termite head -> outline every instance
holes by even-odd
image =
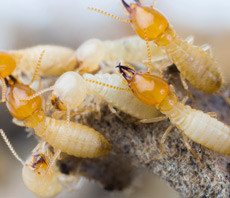
[[[63,107],[68,107],[73,110],[80,106],[86,97],[87,93],[87,86],[84,80],[81,75],[76,72],[70,72],[72,71],[64,73],[61,77],[60,75],[59,79],[55,82],[53,92],[53,97],[55,97],[59,99],[63,104]]]
[[[66,111],[67,109],[63,102],[57,97],[54,95],[52,95],[51,102],[52,105],[58,110],[62,111]]]
[[[14,70],[16,67],[16,63],[13,57],[11,56],[13,55],[7,54],[9,53],[0,52],[0,77],[5,78],[10,75],[11,75]]]
[[[13,117],[19,120],[23,120],[29,117],[42,108],[42,101],[40,97],[35,97],[34,99],[28,100],[23,100],[23,98],[33,95],[36,92],[28,86],[18,82],[16,79],[11,76],[10,76],[6,79],[6,83],[8,87],[8,88],[6,96],[6,104],[9,111]]]
[[[137,0],[135,0],[135,3],[131,3],[129,6],[125,1],[126,0],[122,0],[122,2],[127,11],[128,11],[132,25],[135,31],[142,39],[146,40],[151,41],[155,39],[163,33],[165,32],[169,25],[167,19],[159,12],[155,9],[151,7],[146,7],[142,6],[140,2]]]
[[[169,93],[169,86],[165,81],[160,78],[156,76],[151,75],[148,73],[143,73],[137,72],[133,69],[125,66],[119,65],[118,64],[119,71],[123,76],[128,83],[129,86],[134,94],[138,98],[144,103],[148,105],[152,105],[157,106],[162,102]]]

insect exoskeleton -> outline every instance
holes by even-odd
[[[119,17],[106,12],[95,8],[90,9],[100,13],[101,13],[119,20],[123,22],[130,23],[138,36],[145,40],[147,48],[148,56],[148,64],[146,64],[150,72],[158,69],[151,63],[151,48],[149,44],[150,41],[154,41],[157,46],[164,48],[167,54],[172,61],[177,67],[181,73],[183,77],[189,81],[194,87],[208,93],[212,93],[218,91],[222,85],[223,81],[221,73],[218,64],[212,56],[212,55],[206,52],[201,48],[188,43],[180,38],[179,37],[169,23],[165,16],[155,9],[156,8],[150,7],[142,6],[139,0],[135,0],[135,3],[127,4],[125,0],[121,0],[129,15],[129,19],[122,19]]]
[[[120,75],[116,74],[94,74],[96,75],[88,74],[84,74],[83,77],[86,82],[87,82],[90,92],[99,96],[104,100],[106,101],[113,106],[126,113],[141,120],[147,120],[151,118],[157,117],[161,114],[157,111],[155,107],[152,107],[143,103],[133,95],[133,94],[129,89],[129,88]]]
[[[129,13],[130,17],[131,23],[136,33],[142,38],[147,41],[154,41],[157,45],[165,48],[166,52],[172,61],[177,67],[181,73],[183,77],[189,81],[193,86],[203,91],[208,93],[212,93],[218,91],[222,84],[222,77],[217,63],[212,56],[199,47],[190,44],[186,42],[179,38],[173,28],[169,24],[168,20],[159,12],[155,9],[151,7],[146,7],[142,6],[140,2],[133,3],[129,6],[124,0],[122,0],[123,4],[126,8]]]
[[[78,66],[78,62],[76,58],[74,50],[65,47],[50,45],[38,45],[40,46],[36,46],[29,48],[12,51],[9,52],[10,56],[11,54],[15,60],[17,65],[17,70],[16,68],[15,73],[17,76],[21,76],[21,74],[27,75],[28,77],[32,76],[36,67],[36,64],[40,57],[42,52],[44,52],[43,58],[42,60],[42,64],[40,68],[41,75],[45,77],[50,76],[54,76],[61,75],[62,73],[76,69]]]
[[[62,190],[62,186],[59,180],[58,181],[58,177],[60,173],[55,165],[53,165],[48,171],[49,164],[52,160],[53,154],[47,147],[44,143],[39,143],[33,151],[31,155],[26,161],[22,169],[22,175],[23,181],[27,188],[38,196],[43,197],[53,197],[60,193]]]
[[[47,117],[41,107],[42,103],[41,97],[37,96],[30,100],[24,100],[22,99],[35,94],[35,91],[33,90],[27,85],[20,83],[15,79],[11,77],[7,81],[8,86],[7,97],[6,103],[9,111],[13,117],[24,122],[25,126],[35,129],[35,134],[42,138],[42,139],[50,144],[54,148],[70,155],[73,155],[77,157],[92,158],[100,157],[109,153],[111,147],[109,143],[103,135],[97,131],[85,125],[79,124],[73,122],[61,120],[57,120],[53,118]]]
[[[137,98],[138,98],[144,103],[148,105],[154,106],[158,109],[170,119],[171,123],[183,132],[186,136],[190,138],[195,142],[200,144],[212,150],[223,154],[230,155],[230,127],[207,114],[201,111],[193,109],[189,106],[179,102],[177,97],[166,82],[160,78],[152,75],[148,73],[139,73],[128,67],[119,65],[119,70],[128,83],[129,87]]]
[[[99,68],[97,66],[105,64],[110,66],[117,64],[117,61],[122,61],[135,64],[144,66],[143,61],[147,60],[147,56],[145,42],[137,36],[133,36],[129,37],[116,40],[108,40],[104,41],[97,39],[91,39],[83,43],[76,51],[76,57],[79,62],[80,68],[86,68],[88,72],[86,73],[91,73],[90,68],[95,70]],[[151,48],[152,61],[156,66],[162,70],[166,69],[166,67],[172,64],[168,58],[165,52],[158,47],[152,45]],[[81,70],[80,73],[84,73]]]

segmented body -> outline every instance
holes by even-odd
[[[35,134],[42,138],[43,140],[47,142],[53,147],[60,150],[65,153],[78,157],[90,158],[94,158],[102,156],[107,154],[110,149],[110,145],[103,135],[98,132],[92,128],[85,125],[80,124],[71,122],[67,122],[63,120],[57,120],[49,117],[45,117],[40,120],[39,115],[35,114],[28,118],[25,122],[26,126],[31,127],[31,123],[35,131]]]
[[[135,64],[144,67],[143,61],[147,60],[147,53],[145,43],[143,40],[136,36],[134,36],[125,38],[111,41],[109,40],[103,41],[96,39],[91,39],[83,43],[76,51],[76,56],[79,62],[81,68],[88,68],[88,70],[91,68],[98,68],[98,65],[102,65],[104,64],[107,66],[112,66],[118,63],[118,61],[123,61]],[[156,66],[164,70],[168,66],[172,64],[164,51],[159,47],[151,46],[151,51],[153,59],[152,60]]]
[[[208,53],[204,51],[199,47],[194,46],[182,40],[178,37],[175,37],[165,48],[166,52],[172,61],[177,67],[183,76],[196,88],[208,93],[212,93],[217,91],[221,87],[222,83],[222,77],[218,67],[217,63]]]
[[[96,94],[103,98],[102,99],[107,101],[108,103],[122,111],[130,115],[139,119],[148,119],[159,116],[159,111],[157,111],[155,107],[150,106],[143,103],[136,98],[131,91],[128,91],[129,87],[128,86],[123,80],[121,76],[117,74],[98,74],[94,75],[90,74],[84,74],[83,77],[86,81],[91,91]],[[105,84],[110,85],[110,87],[102,85]]]
[[[78,67],[78,63],[73,50],[69,48],[57,46],[47,45],[38,45],[40,46],[36,46],[29,48],[12,51],[9,52],[13,57],[16,61],[17,67],[14,73],[17,76],[25,75],[29,77],[33,76],[34,71],[36,66],[36,62],[37,62],[40,56],[42,51],[45,51],[42,61],[41,67],[40,70],[40,74],[45,77],[50,76],[54,76],[61,75],[62,73],[76,69]]]
[[[230,155],[230,127],[207,114],[201,111],[193,109],[189,106],[178,103],[169,111],[162,112],[167,115],[172,123],[180,129],[190,138],[195,142],[200,144],[212,150],[223,154]]]

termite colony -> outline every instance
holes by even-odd
[[[160,152],[164,153],[164,143],[167,136],[174,126],[181,131],[185,145],[195,158],[200,160],[188,143],[188,138],[201,145],[222,154],[230,155],[230,130],[228,126],[207,114],[201,111],[193,109],[179,100],[175,91],[163,77],[163,73],[173,62],[180,72],[183,84],[187,88],[185,80],[189,81],[194,87],[208,93],[215,93],[221,88],[223,81],[218,65],[210,53],[206,52],[207,46],[199,47],[193,46],[191,38],[184,41],[176,35],[175,31],[169,24],[166,18],[153,7],[145,7],[137,0],[129,5],[123,0],[122,3],[126,9],[130,18],[126,20],[95,8],[90,9],[107,15],[124,22],[130,23],[139,37],[134,37],[113,41],[102,41],[95,39],[90,40],[84,43],[75,51],[64,47],[44,45],[25,49],[0,53],[0,78],[2,86],[2,102],[6,103],[7,108],[14,119],[19,121],[26,127],[33,129],[35,133],[41,140],[37,147],[33,150],[31,156],[24,162],[18,155],[10,143],[4,132],[0,130],[2,136],[12,153],[23,165],[22,177],[26,186],[38,196],[47,197],[54,196],[62,190],[62,185],[59,179],[60,172],[56,166],[56,162],[59,158],[61,152],[81,158],[99,158],[109,154],[111,146],[108,140],[99,132],[88,126],[71,121],[71,113],[81,114],[80,109],[88,96],[98,97],[113,107],[128,114],[143,123],[151,123],[169,119],[171,124],[162,136]],[[51,92],[51,103],[56,110],[65,112],[66,119],[57,119],[51,116],[42,108],[42,104],[50,102],[40,96],[47,92]],[[54,83],[49,87],[36,91],[31,87],[35,81],[41,81],[41,77],[45,78],[58,77]],[[138,66],[142,70],[146,67],[149,71],[143,72],[136,71],[132,65]],[[150,46],[149,41],[153,41],[157,46]],[[120,60],[124,64],[117,64]]]

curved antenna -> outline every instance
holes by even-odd
[[[24,166],[25,163],[19,156],[10,142],[4,131],[1,129],[0,128],[0,133],[4,141],[15,158]]]
[[[42,50],[37,62],[35,70],[32,78],[30,83],[28,84],[31,85],[36,79],[37,81],[37,79],[39,76],[39,71],[41,67],[42,60],[44,56],[45,52],[45,50]]]

